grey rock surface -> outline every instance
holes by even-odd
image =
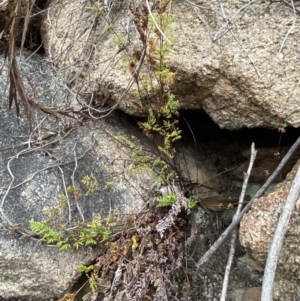
[[[39,128],[30,136],[27,120],[24,120],[22,110],[19,124],[14,110],[8,111],[8,101],[6,85],[7,73],[7,67],[5,64],[0,81],[0,110],[1,114],[0,127],[0,202],[0,296],[1,300],[52,300],[61,296],[72,286],[79,276],[75,266],[89,263],[103,251],[101,247],[88,248],[77,251],[71,250],[59,253],[58,248],[44,245],[38,240],[24,237],[17,233],[17,229],[28,229],[29,220],[33,219],[40,221],[46,219],[41,210],[46,206],[54,206],[57,202],[57,193],[62,190],[61,181],[57,168],[50,166],[55,165],[54,161],[45,155],[46,149],[51,150],[54,144],[53,140],[41,140],[42,131],[59,131],[59,125],[46,118]],[[22,58],[22,74],[30,94],[29,79],[33,85],[38,85],[39,102],[51,107],[54,101],[58,107],[63,105],[58,103],[62,98],[64,93],[51,88],[55,76],[49,72],[44,73],[41,59],[37,55],[29,58],[30,54],[26,53]],[[36,125],[45,118],[35,111],[34,120]],[[49,142],[53,142],[50,146],[42,147]],[[0,64],[3,64],[3,57],[0,57]],[[44,171],[38,172],[38,170],[49,167]],[[30,180],[36,171],[35,177]],[[30,146],[27,142],[31,139]]]
[[[261,301],[261,287],[250,287],[252,288],[241,289],[237,289],[230,294],[230,301]]]
[[[299,28],[292,23],[299,23],[299,14],[294,15],[292,9],[282,1],[275,2],[261,1],[246,2],[239,0],[226,1],[221,5],[219,1],[204,0],[199,3],[192,1],[172,1],[171,12],[177,17],[168,36],[178,38],[168,59],[168,67],[176,72],[175,81],[171,88],[180,102],[180,107],[186,109],[198,109],[203,108],[220,127],[230,129],[238,129],[244,127],[256,127],[277,128],[281,126],[300,127],[299,98],[300,90],[298,82],[300,52],[298,42],[300,35]],[[137,33],[130,18],[127,1],[115,1],[110,10],[99,15],[87,8],[86,1],[52,0],[48,14],[43,23],[43,37],[48,59],[60,68],[63,77],[75,91],[105,105],[115,104],[127,113],[137,115],[145,114],[149,106],[149,100],[145,99],[143,108],[136,107],[125,94],[126,89],[130,89],[130,76],[123,59],[127,52],[119,51],[114,38],[116,33],[126,39],[128,29],[131,43],[127,46],[129,51],[133,45],[139,46]],[[107,29],[109,24],[115,24],[114,32]]]
[[[151,179],[151,175],[141,171],[129,176],[127,167],[132,164],[130,151],[115,140],[112,135],[123,135],[128,138],[135,134],[130,124],[116,116],[96,123],[79,127],[73,124],[73,129],[68,134],[58,121],[34,111],[34,125],[36,129],[30,137],[27,120],[21,117],[19,126],[14,111],[8,111],[8,100],[5,88],[7,67],[5,67],[0,79],[0,109],[1,113],[0,128],[0,197],[0,297],[9,300],[14,297],[20,300],[51,300],[59,298],[71,288],[80,275],[75,266],[88,264],[102,252],[103,246],[88,247],[77,250],[73,249],[63,252],[54,246],[48,246],[33,238],[23,237],[19,233],[27,233],[30,219],[38,221],[46,220],[47,216],[43,213],[43,209],[59,205],[58,194],[65,192],[63,182],[67,186],[72,185],[71,177],[74,173],[74,184],[81,190],[82,195],[77,205],[73,197],[69,193],[70,210],[66,209],[54,219],[53,223],[68,222],[70,226],[82,221],[82,216],[87,222],[97,215],[107,216],[111,210],[116,209],[123,213],[135,212],[145,205],[146,197],[151,197],[151,191],[156,185]],[[41,57],[34,56],[22,64],[22,75],[34,83],[39,82],[39,103],[49,107],[55,103],[56,108],[68,100],[59,96],[56,89],[51,88],[51,79],[58,80],[49,70],[43,69]],[[82,183],[82,178],[92,173],[98,181],[98,188],[92,193],[86,196],[87,189]],[[22,61],[26,60],[26,56],[22,56]],[[42,136],[45,131],[49,136]]]
[[[255,200],[250,211],[246,214],[241,223],[239,233],[240,241],[253,262],[249,261],[250,265],[257,270],[263,270],[267,259],[268,253],[282,208],[288,196],[291,185],[294,178],[300,162],[298,162],[283,182],[276,185],[274,192],[270,193],[263,197]],[[300,277],[300,251],[299,247],[300,227],[300,197],[297,202],[289,224],[284,243],[281,251],[277,268],[273,295],[275,300],[293,301],[296,300],[299,292],[298,286]]]
[[[35,237],[28,237],[29,220],[42,221],[48,219],[45,210],[59,205],[58,194],[63,193],[69,197],[69,205],[51,221],[53,225],[65,223],[71,227],[82,222],[88,223],[91,219],[100,214],[103,218],[116,209],[121,213],[136,213],[148,203],[153,201],[161,186],[154,179],[153,171],[146,168],[135,168],[134,152],[123,142],[117,141],[116,136],[122,137],[154,152],[153,142],[148,140],[127,117],[114,112],[106,118],[94,121],[85,121],[81,123],[67,117],[54,118],[33,110],[33,133],[29,132],[28,123],[21,108],[19,124],[13,107],[9,112],[7,92],[5,86],[7,75],[6,63],[0,78],[0,199],[0,299],[11,300],[52,300],[57,299],[70,290],[80,275],[75,266],[88,264],[103,252],[103,246],[73,249],[63,252],[54,246],[47,246]],[[29,95],[34,95],[30,83],[36,88],[34,101],[45,107],[65,108],[77,105],[75,96],[63,87],[61,78],[50,70],[42,57],[26,53],[17,59],[21,67],[21,74]],[[202,182],[215,174],[201,165],[196,173],[197,156],[187,147],[184,158],[193,168],[180,165],[184,151],[178,156],[179,168],[194,180],[193,175],[197,174]],[[92,175],[97,179],[98,185],[94,192],[87,194],[87,187],[81,182],[85,175]],[[70,193],[66,193],[65,188],[74,184],[78,188],[80,197],[76,198]],[[211,185],[217,185],[216,179],[208,182]],[[4,59],[0,58],[0,65]]]

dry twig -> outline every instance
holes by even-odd
[[[57,166],[60,172],[61,172],[63,185],[64,190],[68,206],[68,222],[71,222],[72,217],[71,214],[71,210],[70,201],[69,199],[67,190],[64,176],[64,173],[61,167],[59,166]]]
[[[235,248],[237,236],[237,229],[234,229],[231,239],[230,253],[229,254],[227,265],[225,270],[225,274],[223,284],[221,296],[220,301],[226,301],[229,278],[231,268],[235,252]],[[244,199],[248,183],[248,182],[251,172],[256,156],[257,151],[255,150],[254,143],[252,143],[251,148],[251,156],[247,173],[244,174],[244,180],[242,190],[240,195],[238,207],[233,219],[234,220],[237,218],[240,213]]]
[[[277,265],[281,248],[284,240],[288,225],[290,219],[296,203],[300,193],[300,165],[291,187],[290,192],[279,219],[275,233],[272,242],[268,256],[265,269],[264,274],[262,289],[262,294],[261,298],[265,301],[273,301],[273,297],[272,295],[273,291],[273,287],[276,270]]]
[[[0,10],[5,10],[8,4],[8,0],[2,0],[2,2],[0,4]]]
[[[91,146],[89,146],[81,156],[77,158],[77,154],[74,160],[73,160],[65,162],[59,162],[50,166],[47,166],[31,174],[30,177],[14,186],[12,186],[16,178],[15,177],[10,168],[10,164],[14,159],[18,159],[19,156],[29,152],[35,151],[35,150],[46,146],[50,144],[58,141],[59,140],[55,140],[45,145],[40,146],[36,148],[32,148],[30,147],[30,143],[28,143],[28,148],[24,150],[21,151],[14,156],[10,158],[7,164],[7,169],[10,175],[11,179],[11,180],[2,198],[0,206],[0,215],[3,219],[7,221],[10,226],[12,226],[12,222],[9,219],[5,214],[3,210],[4,203],[10,191],[30,181],[39,173],[48,169],[52,168],[57,167],[61,170],[61,166],[69,164],[73,162],[77,165],[77,161],[83,158],[89,150],[93,147],[95,143],[94,138],[92,143]],[[68,199],[69,213],[69,221],[71,217],[69,201]],[[82,218],[84,219],[81,211],[80,208],[78,210]],[[64,176],[63,178],[63,183],[64,181]],[[64,184],[64,189],[65,187],[65,182]],[[63,172],[62,175],[63,177]]]
[[[233,220],[231,224],[222,234],[196,264],[196,268],[198,269],[208,261],[209,259],[226,239],[229,235],[236,227],[239,223],[243,217],[245,213],[247,213],[250,209],[254,200],[255,199],[261,197],[266,190],[278,175],[285,165],[289,160],[295,151],[296,151],[300,144],[300,136],[284,157],[280,163],[271,175],[266,182],[258,191],[255,195],[242,211],[237,218]]]
[[[215,35],[215,36],[213,39],[214,43],[216,41],[219,34],[223,29],[223,28],[227,28],[227,30],[228,30],[239,45],[246,54],[249,60],[256,72],[260,79],[261,77],[259,70],[256,67],[249,53],[243,45],[239,40],[234,33],[232,29],[232,20],[245,8],[257,1],[258,0],[252,0],[246,5],[239,9],[230,19],[228,18],[227,17],[224,10],[222,1],[220,1],[220,4],[222,12],[223,17],[226,22],[219,30]]]
[[[77,209],[82,219],[83,224],[85,222],[85,218],[84,217],[81,209],[79,205],[79,199],[80,191],[76,188],[75,179],[75,173],[77,169],[78,164],[77,163],[77,159],[76,148],[77,142],[76,142],[73,149],[74,156],[74,160],[75,164],[73,172],[71,177],[72,185],[74,192],[74,198]]]
[[[292,30],[295,26],[296,22],[296,11],[295,7],[294,2],[295,1],[291,0],[291,5],[293,9],[293,22],[288,31],[286,34],[286,35],[284,39],[280,48],[279,52],[280,54],[284,46],[285,42]]]
[[[155,20],[154,16],[153,15],[150,7],[149,2],[150,1],[146,0],[146,2],[149,14],[153,22],[158,30],[165,39],[170,45],[173,45],[173,43],[168,39],[159,26]]]

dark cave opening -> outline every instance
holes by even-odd
[[[243,181],[244,176],[243,173],[247,171],[250,158],[250,152],[252,141],[257,152],[250,178],[250,182],[263,184],[278,165],[289,149],[293,145],[300,135],[300,128],[287,127],[283,134],[277,129],[272,130],[263,128],[244,128],[237,130],[231,130],[221,129],[210,117],[204,110],[181,110],[179,125],[182,131],[182,140],[185,145],[194,145],[199,155],[200,151],[203,159],[202,162],[206,161],[211,163],[219,174],[227,170],[233,170],[228,175],[229,179]],[[294,165],[300,157],[300,151],[297,150],[283,169],[280,175],[276,178],[275,182],[282,181],[285,177],[287,173],[291,171]]]
[[[183,136],[187,136],[191,137],[194,135],[198,143],[205,142],[213,140],[221,143],[227,141],[237,141],[246,147],[250,147],[252,142],[254,142],[257,148],[272,147],[284,147],[291,146],[297,139],[300,135],[300,128],[295,128],[289,127],[285,128],[286,132],[281,134],[276,128],[272,130],[263,128],[243,128],[238,130],[234,130],[221,129],[204,110],[180,110],[180,123],[179,125],[183,132]]]

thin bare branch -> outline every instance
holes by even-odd
[[[71,178],[73,188],[74,192],[74,197],[76,206],[79,213],[84,223],[85,219],[81,209],[79,205],[79,199],[78,201],[80,191],[79,190],[76,186],[75,181],[75,173],[77,169],[77,159],[76,148],[77,142],[76,142],[73,149],[74,159],[75,164]]]
[[[226,301],[229,279],[231,268],[233,262],[235,251],[236,242],[237,236],[237,229],[234,229],[231,239],[230,251],[225,271],[225,273],[222,290],[220,301]],[[251,155],[249,165],[247,172],[247,173],[244,174],[244,180],[241,193],[240,195],[238,207],[233,219],[234,220],[237,218],[240,213],[243,204],[248,182],[252,169],[256,156],[257,151],[255,149],[254,143],[252,143],[251,148]]]
[[[270,185],[275,179],[294,153],[298,148],[300,144],[300,136],[289,150],[280,163],[271,175],[263,186],[259,189],[255,195],[242,211],[239,215],[220,236],[210,248],[200,259],[196,265],[197,270],[208,261],[208,260],[215,252],[226,239],[229,235],[236,227],[239,223],[243,217],[245,213],[247,213],[250,209],[255,198],[260,198]]]
[[[15,177],[10,168],[10,165],[13,160],[18,158],[21,154],[24,154],[37,149],[28,148],[25,150],[23,150],[18,153],[14,156],[10,158],[7,164],[7,169],[10,175],[11,179],[11,180],[2,198],[0,208],[0,215],[4,220],[8,221],[9,224],[12,225],[12,223],[4,213],[3,210],[3,206],[6,199],[10,191],[30,181],[39,173],[48,169],[56,167],[60,168],[60,166],[66,165],[71,163],[75,161],[73,160],[65,162],[60,162],[56,164],[50,165],[52,166],[47,166],[37,171],[30,175],[30,177],[14,186],[12,186],[15,180]],[[81,155],[78,159],[76,155],[76,161],[83,158],[90,149],[94,146],[95,142],[93,136],[93,141],[90,147],[88,147],[82,155]],[[69,207],[69,220],[70,218],[70,206],[68,203]],[[79,207],[79,212],[81,216],[83,216],[81,211]],[[41,146],[37,148],[45,147],[45,145]],[[50,143],[49,144],[53,143],[53,141]],[[65,185],[64,183],[64,187],[65,189]]]
[[[222,14],[221,14],[217,11],[208,7],[205,7],[191,1],[187,0],[184,0],[187,2],[192,6],[206,10],[208,10],[212,11],[221,17],[222,17]]]
[[[8,194],[11,189],[13,182],[14,184],[15,177],[11,171],[10,169],[10,165],[11,161],[15,158],[11,158],[11,160],[10,158],[7,164],[7,169],[11,177],[11,180],[9,185],[2,199],[0,207],[2,209],[6,198]]]
[[[291,0],[291,5],[293,9],[293,22],[288,31],[286,34],[286,35],[283,41],[279,50],[279,52],[280,54],[285,44],[286,40],[294,27],[295,27],[296,21],[296,12],[294,2],[295,1]]]
[[[242,49],[246,54],[250,62],[253,66],[260,79],[261,77],[261,76],[252,59],[249,53],[239,40],[234,33],[232,29],[232,21],[239,13],[241,11],[257,0],[250,1],[247,5],[243,6],[242,8],[238,10],[238,12],[233,15],[230,19],[228,19],[225,13],[223,5],[223,2],[220,0],[220,4],[222,12],[223,18],[226,22],[218,31],[213,39],[214,43],[217,39],[217,37],[222,30],[225,26]]]
[[[35,1],[37,0],[31,0],[26,6],[26,11],[24,19],[24,22],[22,30],[22,38],[21,43],[20,54],[21,54],[23,49],[26,37],[28,30],[29,23],[31,16],[31,12],[35,4]]]
[[[3,219],[11,226],[14,225],[12,223],[5,214],[3,210],[4,209],[0,207],[0,213]]]
[[[296,7],[292,5],[291,4],[289,1],[285,0],[280,0],[287,5],[292,8]],[[295,9],[299,14],[300,12],[300,10],[296,8]]]
[[[290,219],[294,209],[295,205],[300,193],[300,165],[291,187],[290,192],[286,201],[279,219],[275,233],[272,242],[268,256],[264,273],[261,298],[265,301],[273,301],[273,287],[276,271],[276,269],[280,253]]]
[[[65,182],[64,173],[61,167],[59,165],[58,167],[59,171],[60,171],[62,176],[63,186],[65,194],[67,200],[68,208],[68,222],[70,222],[72,218],[71,214],[71,210],[70,201],[68,195],[68,193]]]
[[[149,2],[150,1],[146,0],[147,7],[151,18],[156,27],[161,34],[170,45],[173,45],[173,43],[168,39],[159,26],[155,20],[155,18],[154,18],[150,7]]]
[[[259,71],[255,65],[249,53],[243,45],[238,39],[231,29],[230,28],[230,32],[236,41],[242,49],[246,54],[249,60],[256,72],[259,77],[260,79],[261,77],[261,75]]]
[[[0,10],[5,10],[8,4],[8,0],[2,0],[0,4]]]
[[[218,31],[215,35],[213,39],[214,42],[219,38],[220,34],[224,29],[229,30],[227,29],[232,27],[229,25],[233,23],[235,18],[239,15],[240,12],[246,8],[247,8],[254,3],[260,0],[253,0],[248,3],[240,8],[231,18],[226,18],[226,15],[224,18],[224,13],[222,16],[225,21],[226,21],[223,25]]]

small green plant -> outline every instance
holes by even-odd
[[[166,184],[169,183],[174,176],[174,172],[170,168],[170,166],[164,159],[144,150],[143,146],[137,146],[134,142],[123,136],[113,136],[116,140],[132,150],[133,153],[132,156],[134,160],[134,165],[131,169],[132,173],[142,169],[147,169],[151,171],[155,175],[155,179],[157,182]]]
[[[29,223],[31,230],[42,237],[48,244],[56,244],[59,248],[61,250],[65,250],[71,247],[71,246],[68,242],[68,240],[64,239],[62,235],[61,234],[45,224],[46,223],[39,222],[32,220]]]
[[[157,198],[157,207],[169,207],[175,204],[177,200],[175,194],[171,192],[169,192],[166,196],[162,196]],[[197,201],[192,199],[188,199],[189,203],[189,208],[193,208],[197,205]]]
[[[126,48],[126,53],[123,59],[126,63],[129,71],[133,77],[135,86],[131,90],[129,97],[131,102],[138,107],[141,108],[147,105],[149,106],[147,121],[137,123],[143,131],[149,138],[155,134],[161,137],[161,142],[157,146],[161,154],[159,156],[151,154],[142,147],[137,145],[132,141],[124,137],[118,136],[114,137],[133,151],[133,158],[136,162],[132,171],[142,168],[147,168],[153,171],[158,181],[165,184],[170,183],[175,174],[168,160],[174,158],[175,152],[173,145],[177,140],[181,139],[181,131],[178,126],[178,114],[179,103],[169,89],[174,79],[175,73],[166,67],[167,63],[167,56],[170,52],[171,48],[171,44],[166,41],[160,30],[169,35],[169,27],[175,20],[174,16],[168,14],[166,10],[171,0],[162,0],[155,4],[155,11],[150,15],[147,8],[129,6],[133,17],[133,21],[138,32],[139,42],[130,51],[124,44],[124,36],[113,29],[114,35],[114,44],[119,47]],[[145,105],[145,99],[148,99],[149,103]],[[171,40],[175,43],[175,38]]]
[[[88,189],[86,193],[84,194],[87,196],[92,193],[94,192],[94,191],[98,186],[98,182],[92,172],[89,177],[89,175],[84,176],[82,180],[81,181],[86,187]]]
[[[81,190],[72,185],[71,185],[67,187],[67,191],[68,193],[76,195],[76,193],[77,195],[80,191]]]
[[[40,236],[45,240],[47,244],[54,244],[58,246],[61,250],[65,250],[73,246],[77,249],[84,246],[95,245],[100,241],[106,240],[110,237],[111,233],[111,229],[116,226],[117,222],[116,218],[108,217],[102,219],[100,215],[98,215],[89,223],[79,224],[71,230],[67,229],[64,225],[59,225],[54,228],[49,226],[45,223],[32,220],[29,223],[31,230]]]
[[[162,196],[157,198],[157,207],[167,207],[171,206],[176,203],[176,197],[173,192],[172,194],[171,192],[166,195],[167,196]]]
[[[95,3],[94,6],[87,6],[86,5],[85,10],[90,11],[98,15],[102,15],[104,11],[104,8],[102,4],[100,3]]]
[[[116,26],[115,25],[114,23],[109,23],[106,27],[107,30],[114,30]]]
[[[81,265],[77,266],[77,268],[78,272],[83,273],[87,273],[91,272],[94,268],[94,265],[87,266]]]
[[[171,43],[165,41],[165,36],[161,33],[169,34],[169,29],[175,18],[167,13],[167,7],[171,0],[163,0],[156,4],[156,13],[149,14],[147,10],[140,10],[130,7],[131,11],[134,16],[134,22],[137,29],[142,47],[133,47],[132,54],[127,55],[125,60],[129,62],[129,69],[132,75],[137,88],[132,91],[130,96],[132,103],[139,107],[143,107],[143,99],[147,98],[151,100],[147,121],[138,123],[148,137],[156,133],[163,138],[163,143],[157,147],[161,152],[170,158],[174,157],[175,151],[173,147],[173,143],[181,138],[181,131],[178,127],[178,113],[179,103],[169,89],[174,79],[175,73],[166,67],[167,57],[171,49]],[[138,67],[142,65],[141,71]]]
[[[66,196],[62,193],[59,193],[57,197],[59,202],[58,206],[46,207],[42,210],[45,215],[47,216],[46,221],[46,223],[51,221],[57,216],[62,214],[67,204],[67,200]]]
[[[115,33],[113,39],[114,44],[118,46],[120,49],[124,47],[124,45],[125,41],[123,36],[121,34]],[[111,28],[109,29],[113,31],[113,29]]]
[[[189,206],[191,209],[197,206],[198,202],[199,201],[190,198],[189,201]]]
[[[85,223],[76,223],[72,230],[66,228],[66,225],[58,224],[53,222],[54,218],[62,214],[67,204],[67,197],[62,193],[58,194],[59,205],[43,209],[43,213],[47,215],[45,222],[40,222],[32,220],[29,223],[31,230],[40,236],[49,244],[56,244],[61,250],[65,250],[71,247],[75,247],[77,249],[84,246],[95,245],[100,241],[106,240],[110,237],[112,228],[118,224],[119,220],[119,214],[116,209],[113,214],[114,215],[103,218],[99,215],[94,217],[91,222]],[[94,175],[94,174],[83,176],[82,183],[86,186],[87,190],[86,195],[88,195],[93,192],[98,186],[98,182]],[[68,193],[73,194],[78,201],[81,196],[81,190],[72,185],[67,188]]]
[[[99,270],[101,266],[99,263],[96,263],[96,264],[88,266],[81,265],[77,267],[78,272],[83,273],[84,273],[87,275],[91,291],[94,292],[97,290],[99,281],[100,279],[98,275]]]

